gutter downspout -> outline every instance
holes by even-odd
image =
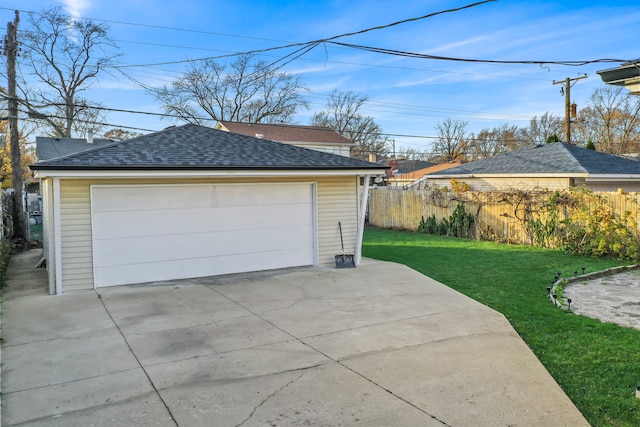
[[[369,184],[371,176],[372,175],[368,174],[364,176],[364,187],[362,197],[361,199],[360,216],[358,220],[358,230],[355,261],[356,265],[361,263],[362,255],[362,249],[363,237],[368,198]]]

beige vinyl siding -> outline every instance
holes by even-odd
[[[357,235],[358,203],[357,195],[358,177],[340,177],[338,178],[326,178],[318,181],[318,241],[319,265],[324,266],[335,265],[335,255],[342,253],[338,224],[341,220],[343,232],[345,252],[349,254],[355,254]]]
[[[93,289],[92,253],[91,240],[91,220],[89,183],[85,181],[67,180],[60,179],[60,207],[62,262],[62,278],[64,291]]]
[[[62,278],[64,291],[93,289],[93,257],[92,250],[90,185],[117,185],[224,183],[234,183],[303,182],[316,183],[318,232],[317,233],[318,263],[322,266],[335,265],[335,255],[341,253],[338,221],[342,221],[346,252],[354,255],[357,237],[357,221],[358,211],[357,188],[358,178],[353,176],[346,177],[306,177],[299,180],[287,178],[257,180],[248,178],[244,179],[77,179],[61,179],[61,206]]]
[[[525,177],[503,177],[471,178],[459,177],[457,181],[468,185],[470,191],[480,191],[478,192],[493,191],[524,190],[539,189],[556,190],[565,189],[571,186],[571,179],[563,177],[559,178]],[[439,188],[446,187],[451,188],[451,178],[441,178],[439,179],[429,178],[428,183],[437,185]]]
[[[575,179],[575,186],[585,186],[595,192],[617,192],[621,190],[623,193],[640,192],[640,182],[626,181],[590,181],[588,182],[583,179]]]

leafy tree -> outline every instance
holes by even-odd
[[[352,157],[368,160],[368,155],[372,153],[379,155],[384,155],[388,153],[387,140],[381,136],[382,130],[373,117],[362,114],[361,109],[368,100],[366,96],[357,94],[351,91],[341,92],[334,90],[330,95],[325,110],[314,113],[310,125],[329,127],[353,142],[355,146],[351,152]]]
[[[548,136],[546,140],[546,144],[560,142],[560,139],[557,134],[554,133],[554,134]]]
[[[167,115],[171,115],[190,123],[202,124],[212,121],[229,121],[259,123],[279,123],[289,121],[299,109],[309,107],[302,94],[306,91],[300,77],[282,72],[263,61],[256,61],[253,55],[245,54],[238,56],[235,61],[228,65],[211,60],[206,60],[192,64],[185,74],[161,89],[150,89],[150,91],[163,106]]]
[[[434,143],[433,149],[434,155],[434,159],[443,162],[466,159],[469,148],[468,135],[466,129],[468,122],[460,120],[453,120],[448,118],[437,124],[437,129],[438,135]]]
[[[588,141],[585,147],[587,149],[595,151],[596,149],[595,145],[594,145],[593,141],[589,140]]]
[[[0,148],[0,182],[2,188],[13,188],[11,157],[11,152],[10,147],[8,144]],[[21,140],[21,165],[23,182],[30,178],[30,172],[29,165],[35,163],[35,153],[33,149],[27,148],[25,144]]]
[[[22,81],[20,85],[23,106],[27,109],[30,117],[39,121],[50,135],[58,137],[70,137],[74,134],[82,134],[88,129],[96,131],[98,127],[95,123],[101,118],[101,113],[96,108],[99,104],[92,103],[81,96],[98,78],[102,73],[114,65],[115,53],[108,53],[115,45],[108,35],[108,26],[88,20],[80,20],[63,14],[61,7],[55,7],[40,13],[31,14],[29,20],[30,28],[23,33],[22,50]]]
[[[2,188],[13,188],[11,152],[10,145],[8,142],[8,121],[0,121],[0,135],[1,139],[0,152],[0,184]],[[20,133],[19,143],[21,155],[20,160],[23,181],[26,181],[30,176],[29,164],[35,163],[35,154],[32,149],[27,147],[27,142],[22,133]]]

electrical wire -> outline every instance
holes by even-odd
[[[76,118],[74,118],[74,121],[93,124],[103,126],[115,127],[124,129],[137,130],[149,132],[158,132],[155,130],[145,128],[114,124],[110,123],[94,121],[95,120],[87,120]],[[55,119],[66,120],[66,117],[55,115],[47,114],[46,117]],[[37,118],[27,117],[21,119],[37,123],[42,123]],[[19,109],[19,112],[29,115],[29,111],[21,109]]]
[[[142,27],[147,28],[166,30],[191,33],[229,37],[246,39],[282,43],[291,43],[291,41],[263,38],[251,36],[223,33],[192,29],[156,25],[114,20],[107,20],[98,18],[84,17],[80,17],[69,15],[60,14],[59,16],[69,18],[86,20],[111,24],[117,24]],[[23,13],[40,15],[43,13],[36,11],[12,8],[0,7],[0,10],[15,11]]]
[[[407,57],[419,59],[425,59],[451,61],[473,63],[502,64],[539,65],[549,65],[582,66],[597,63],[616,63],[628,61],[621,59],[614,59],[610,58],[590,60],[547,61],[541,60],[503,60],[481,59],[460,58],[454,57],[440,56],[402,51],[390,49],[366,46],[330,41],[327,42],[340,46],[382,54],[403,57]]]
[[[356,35],[387,28],[402,24],[432,17],[437,15],[459,11],[495,1],[496,0],[485,0],[457,8],[450,9],[421,16],[361,30],[303,43],[290,43],[286,45],[243,52],[234,52],[213,57],[192,59],[180,61],[170,61],[153,64],[137,64],[119,65],[118,68],[125,68],[142,67],[149,68],[160,65],[176,64],[229,57],[250,53],[261,53],[283,49],[296,47],[297,49],[273,62],[280,68],[303,56],[318,46],[328,44],[351,49],[357,49],[382,54],[414,58],[479,63],[506,64],[534,64],[538,65],[549,64],[576,66],[602,62],[619,62],[623,60],[613,59],[602,59],[582,61],[514,61],[473,59],[439,56],[382,48],[345,43],[336,41],[337,39]],[[100,21],[142,26],[180,31],[186,31],[216,35],[234,36],[233,35],[196,30],[189,30],[151,25],[129,23],[118,21],[95,20]],[[121,112],[157,115],[166,117],[181,118],[174,115],[155,113],[122,110]],[[151,88],[134,78],[127,76],[134,83],[144,88]],[[104,109],[108,111],[118,111],[118,109]],[[10,10],[14,9],[0,7],[0,9]],[[145,129],[129,127],[140,131]],[[498,114],[496,113],[476,113],[480,114]],[[32,11],[22,11],[29,13],[37,13]],[[259,39],[273,41],[268,39]]]

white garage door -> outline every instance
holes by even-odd
[[[315,264],[315,244],[314,197],[312,184],[218,184],[209,185],[92,186],[91,190],[94,281],[96,287],[264,270]]]

